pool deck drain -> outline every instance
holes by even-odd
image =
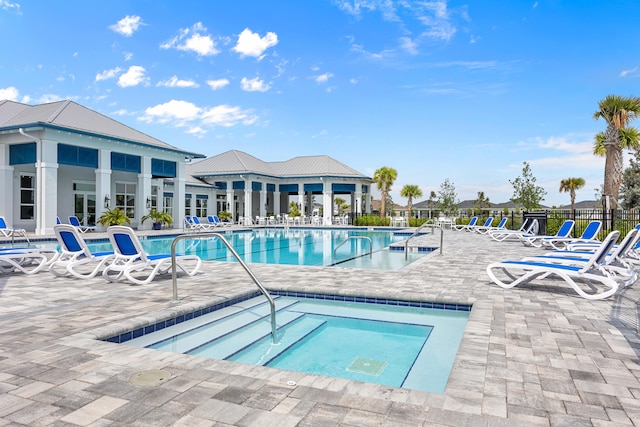
[[[155,386],[160,385],[165,382],[171,379],[171,374],[169,371],[156,369],[157,370],[153,370],[145,371],[135,374],[129,378],[129,383],[140,386]]]
[[[482,235],[445,230],[444,254],[432,253],[399,271],[388,271],[313,267],[250,265],[254,272],[268,288],[301,292],[360,295],[404,300],[408,298],[449,303],[473,303],[473,308],[445,393],[437,394],[279,370],[95,341],[144,324],[153,323],[182,310],[187,311],[256,290],[240,266],[233,263],[204,263],[203,273],[193,278],[178,277],[181,304],[171,305],[172,290],[170,276],[142,286],[109,283],[99,277],[87,280],[56,278],[45,271],[32,276],[14,274],[0,276],[0,425],[170,425],[301,426],[324,425],[365,426],[483,425],[488,426],[535,425],[640,426],[640,339],[637,333],[639,283],[604,301],[585,301],[564,284],[550,280],[506,290],[491,285],[484,269],[491,262],[534,255],[543,251],[513,243],[496,243]],[[156,386],[140,387],[127,381],[136,374],[157,369],[171,372],[171,378]],[[416,245],[433,246],[429,235],[414,239]]]

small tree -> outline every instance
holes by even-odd
[[[630,165],[623,173],[620,194],[622,200],[621,204],[624,209],[634,209],[640,207],[640,151],[636,150],[634,154],[634,158],[630,159]]]
[[[483,209],[484,208],[489,208],[491,205],[489,198],[484,195],[486,194],[482,191],[477,192],[477,198],[473,203],[474,207],[474,211],[478,212],[479,214]]]
[[[582,178],[575,178],[571,177],[573,178],[569,178],[561,180],[559,191],[562,192],[569,192],[571,201],[571,210],[575,212],[575,198],[576,196],[575,191],[585,186],[585,180]]]
[[[411,218],[412,216],[412,203],[414,198],[422,197],[423,194],[418,185],[406,185],[401,189],[400,196],[408,198],[407,206],[408,208],[408,217]]]
[[[528,211],[534,210],[540,208],[540,204],[547,192],[541,187],[536,185],[536,179],[533,175],[529,163],[525,161],[523,165],[522,175],[513,180],[508,180],[514,188],[514,193],[510,200],[514,203],[521,206]]]
[[[334,204],[335,204],[337,208],[338,214],[339,216],[342,212],[343,206],[346,202],[346,200],[338,197],[334,198]]]
[[[454,216],[457,212],[457,205],[459,202],[454,185],[447,177],[441,185],[438,194],[437,202],[440,210],[447,216]]]

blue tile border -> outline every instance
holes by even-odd
[[[292,291],[273,290],[269,291],[272,296],[277,296],[323,300],[333,301],[363,303],[405,307],[424,308],[470,312],[473,305],[466,304],[443,303],[423,301],[401,300],[385,298],[311,293]],[[144,326],[109,337],[101,340],[113,343],[122,343],[189,320],[261,295],[261,291],[254,291],[210,306]]]

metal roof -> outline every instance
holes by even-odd
[[[7,130],[25,127],[41,126],[67,130],[73,132],[144,145],[180,153],[188,157],[203,158],[201,154],[183,151],[160,140],[143,133],[121,123],[95,111],[69,100],[60,101],[32,106],[11,101],[5,100],[0,102],[0,130]]]
[[[329,176],[334,177],[357,178],[367,180],[372,179],[326,155],[297,157],[289,160],[276,162],[266,162],[241,151],[231,150],[192,164],[187,164],[187,174],[204,177],[209,176],[237,175],[242,174],[257,174],[280,178],[306,177]]]

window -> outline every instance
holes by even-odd
[[[191,200],[192,195],[190,194],[186,194],[185,201],[185,215],[190,216],[191,214]]]
[[[171,193],[164,193],[164,211],[168,213],[169,215],[173,216],[173,194]]]
[[[206,195],[196,195],[196,204],[195,215],[199,217],[207,217],[208,214],[207,211],[208,200]]]
[[[226,195],[217,195],[217,212],[227,211],[227,206]]]
[[[35,216],[35,175],[20,175],[20,220],[33,220]]]
[[[158,209],[158,187],[156,186],[152,186],[151,188],[150,205],[149,207],[151,211],[153,209]]]
[[[135,198],[136,184],[122,183],[116,183],[116,207],[123,210],[128,218],[135,218]]]

